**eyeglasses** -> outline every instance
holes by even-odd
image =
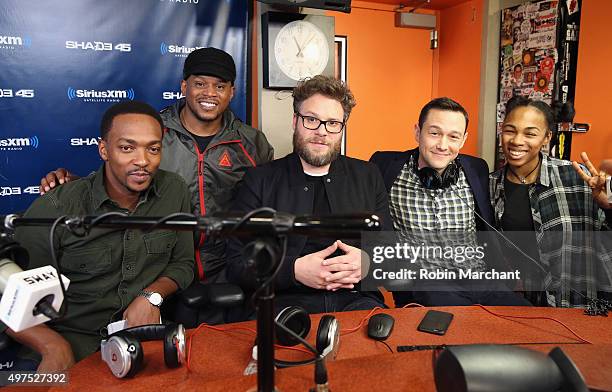
[[[341,132],[345,128],[345,123],[340,121],[334,120],[330,120],[324,121],[312,116],[305,116],[299,113],[300,112],[295,112],[296,115],[302,119],[303,126],[307,129],[312,130],[317,130],[322,124],[327,132],[332,134],[336,134]]]

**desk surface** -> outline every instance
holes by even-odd
[[[355,332],[341,335],[339,352],[336,361],[328,361],[329,385],[335,391],[350,390],[354,391],[378,389],[434,391],[432,360],[432,351],[423,351],[400,353],[395,352],[398,345],[427,345],[483,343],[521,344],[539,351],[547,352],[556,346],[561,346],[577,365],[591,388],[612,391],[612,322],[611,318],[586,316],[580,309],[488,307],[492,311],[506,315],[555,318],[592,343],[585,344],[556,322],[544,319],[503,319],[490,314],[478,307],[445,307],[436,309],[451,312],[455,317],[446,335],[441,337],[416,331],[418,324],[429,308],[390,309],[385,311],[395,318],[394,331],[387,341],[393,350],[393,355],[384,344],[368,339],[365,325]],[[186,367],[166,369],[163,362],[162,342],[147,342],[143,344],[144,354],[144,367],[133,379],[119,380],[112,375],[97,353],[78,363],[70,372],[70,386],[51,389],[59,391],[87,391],[124,389],[149,391],[167,389],[174,391],[201,389],[215,391],[245,390],[256,385],[256,376],[241,376],[250,359],[254,335],[244,330],[222,332],[204,328],[194,338],[191,356],[191,372]],[[313,365],[276,371],[276,384],[282,390],[304,390],[313,385]],[[356,327],[368,311],[336,313],[342,331]],[[277,352],[277,358],[297,360],[308,358],[306,353],[282,350]],[[312,315],[313,327],[308,339],[311,343],[320,315]],[[254,321],[229,325],[255,328]]]

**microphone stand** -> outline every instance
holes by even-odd
[[[233,213],[200,217],[184,215],[164,218],[111,215],[105,217],[87,216],[66,217],[63,224],[74,233],[80,229],[82,236],[93,227],[140,229],[144,230],[165,229],[187,231],[201,230],[208,236],[257,236],[255,240],[245,245],[243,254],[247,255],[247,265],[255,265],[257,280],[260,287],[257,291],[257,320],[258,354],[257,358],[258,374],[257,391],[262,392],[274,392],[274,346],[275,334],[274,311],[274,273],[280,266],[282,254],[278,245],[278,239],[280,235],[296,234],[314,236],[329,236],[347,238],[359,238],[363,231],[380,231],[381,225],[377,215],[365,214],[319,217],[294,215],[276,212],[266,209],[267,215],[261,216],[254,211],[244,216],[253,215],[244,220],[243,215]],[[58,219],[50,218],[22,218],[17,215],[0,216],[0,225],[3,221],[5,229],[13,231],[15,227],[36,226],[51,226]]]

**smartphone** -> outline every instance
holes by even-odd
[[[446,332],[453,318],[453,314],[441,311],[429,310],[424,317],[420,323],[417,329],[422,332],[430,333],[438,335],[444,335]]]

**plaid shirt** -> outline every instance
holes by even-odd
[[[395,180],[389,192],[390,212],[395,230],[399,232],[402,240],[418,244],[422,243],[445,246],[450,245],[463,246],[468,245],[472,246],[476,244],[476,225],[474,212],[475,204],[472,192],[463,170],[459,170],[460,174],[456,184],[444,189],[427,189],[423,187],[414,169],[414,158],[411,157]],[[458,265],[453,260],[429,258],[425,267],[445,268],[451,270],[457,270]],[[462,263],[461,268],[471,268],[475,270],[482,270],[485,266],[481,260]],[[466,232],[468,236],[466,241]]]
[[[540,262],[549,273],[544,282],[549,291],[555,294],[547,296],[549,305],[565,307],[584,304],[583,296],[571,292],[578,291],[592,298],[597,298],[597,291],[612,292],[612,246],[603,240],[604,236],[594,232],[609,229],[604,212],[594,201],[589,187],[576,172],[570,162],[543,156],[539,176],[536,182],[529,186],[529,197],[540,258]],[[494,207],[496,224],[500,228],[505,206],[504,181],[506,168],[503,168],[490,175],[490,190],[491,200]],[[529,289],[529,281],[524,288]]]

